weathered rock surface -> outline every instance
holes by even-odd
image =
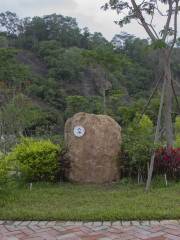
[[[74,182],[85,183],[109,183],[115,181],[119,179],[119,171],[117,161],[118,156],[120,152],[121,138],[121,129],[117,122],[110,117],[105,115],[99,115],[83,113],[78,113],[68,120],[65,125],[65,139],[68,150],[67,157],[70,162],[70,167],[68,175],[69,180]],[[76,126],[80,126],[84,127],[85,131],[84,136],[80,137],[76,137],[73,131]]]

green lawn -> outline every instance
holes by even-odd
[[[123,220],[148,219],[176,219],[180,218],[180,183],[172,183],[167,187],[157,185],[152,188],[151,192],[147,193],[144,192],[144,187],[133,184],[119,184],[121,183],[108,186],[94,186],[84,185],[62,184],[57,185],[45,184],[34,184],[32,190],[30,191],[27,186],[19,186],[15,185],[0,191],[0,219],[7,220],[86,220]]]

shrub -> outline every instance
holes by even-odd
[[[2,153],[0,151],[0,185],[4,184],[6,182],[8,173],[8,166],[7,162],[4,157]]]
[[[180,117],[178,117],[180,116],[176,117],[175,126],[176,139],[175,140],[175,146],[176,148],[180,148]]]
[[[165,174],[165,173],[170,177],[175,178],[180,177],[180,148],[160,148],[160,149],[156,151],[155,162],[155,172],[162,174],[162,173]]]
[[[60,152],[60,148],[49,140],[37,140],[30,138],[23,138],[21,141],[12,151],[6,158],[7,160],[12,161],[19,170],[21,174],[25,179],[26,180],[30,182],[37,181],[51,181],[55,180],[56,177],[59,170],[58,156]]]
[[[147,164],[151,157],[153,146],[154,148],[153,139],[153,124],[151,120],[150,120],[148,116],[144,115],[141,120],[138,115],[136,117],[129,127],[127,128],[126,133],[124,137],[124,145],[123,145],[125,160],[125,165],[127,169],[128,175],[130,173],[134,175],[138,175],[142,179],[143,175],[146,175],[147,169]]]

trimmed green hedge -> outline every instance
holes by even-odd
[[[22,176],[25,180],[29,182],[42,181],[54,181],[59,171],[59,160],[58,162],[60,152],[61,150],[59,146],[54,144],[49,140],[38,140],[30,138],[23,138],[20,143],[16,146],[8,156],[6,156],[6,160],[10,161],[12,165],[14,165],[20,172]]]

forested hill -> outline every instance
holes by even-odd
[[[5,134],[10,136],[25,135],[37,135],[46,136],[54,138],[59,137],[59,133],[62,133],[65,120],[76,112],[83,111],[95,113],[106,113],[112,116],[123,126],[133,119],[136,113],[141,111],[158,77],[158,72],[153,71],[157,63],[156,58],[156,50],[150,45],[147,40],[137,38],[126,33],[118,34],[113,38],[112,42],[108,42],[100,33],[90,33],[87,28],[80,29],[75,19],[70,17],[54,14],[42,17],[27,18],[19,19],[16,14],[10,12],[0,13],[0,24],[1,28],[0,37],[0,108],[1,130]],[[176,90],[179,91],[180,87],[180,50],[177,48],[174,53],[173,65],[174,77],[176,80]],[[158,106],[158,101],[159,97],[157,93],[148,110],[149,116],[154,120]]]

